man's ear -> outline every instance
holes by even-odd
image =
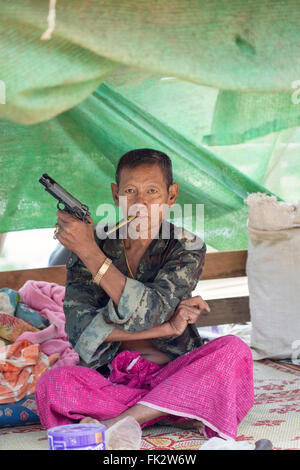
[[[111,189],[114,202],[117,207],[119,206],[119,189],[117,184],[115,183],[111,183]]]
[[[178,195],[179,187],[178,183],[174,183],[169,186],[168,194],[168,202],[169,206],[170,206],[174,205],[177,199]]]

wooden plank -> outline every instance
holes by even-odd
[[[206,301],[210,305],[211,312],[202,311],[200,315],[196,324],[197,327],[218,325],[222,324],[250,322],[249,295],[244,297],[236,297],[221,299],[214,299]]]
[[[58,266],[42,268],[0,272],[0,288],[8,287],[15,290],[19,290],[24,284],[28,280],[44,281],[48,282],[52,282],[56,283],[60,285],[65,285],[66,275],[66,269],[65,265],[61,265],[63,266]]]
[[[238,250],[234,251],[207,253],[204,269],[200,280],[227,278],[241,276],[246,276],[246,271],[245,271],[247,255],[247,250]],[[0,272],[0,288],[7,287],[17,290],[28,280],[41,280],[51,282],[55,282],[60,285],[65,285],[66,273],[66,269],[65,265],[32,269],[8,271]]]
[[[228,251],[208,253],[206,254],[205,265],[201,276],[201,280],[216,279],[236,277],[246,276],[246,270],[247,250],[236,250],[232,251]]]
[[[232,323],[242,323],[250,321],[249,300],[249,296],[243,297],[234,297],[222,299],[212,299],[207,301],[211,309],[210,313],[203,311],[196,324],[198,327]],[[66,275],[66,266],[58,266],[42,268],[0,272],[0,289],[6,287],[16,290],[20,289],[27,280],[33,280],[51,282],[61,285],[65,285]],[[208,253],[207,260],[212,263],[209,267],[207,276],[211,276],[213,267],[216,269],[217,274],[214,278],[223,277],[225,271],[218,263],[214,264],[214,261],[221,257],[226,262],[227,257],[222,257],[222,253]],[[230,271],[230,277],[235,277],[231,274],[238,272],[236,268],[241,264],[241,253],[239,253],[232,265],[235,269]],[[228,272],[229,263],[225,269]],[[206,277],[206,279],[213,279],[213,277]],[[233,252],[227,252],[227,256]]]

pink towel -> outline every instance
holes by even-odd
[[[65,293],[65,287],[54,283],[39,281],[29,280],[18,290],[21,297],[21,301],[38,312],[40,315],[49,320],[50,325],[44,329],[34,333],[30,332],[26,332],[17,338],[17,341],[26,340],[34,344],[39,344],[42,352],[49,356],[55,353],[59,353],[60,358],[52,367],[69,366],[75,366],[79,361],[79,357],[77,353],[71,346],[65,331],[65,315],[63,309],[63,304]]]
[[[36,389],[36,401],[42,425],[47,428],[75,422],[86,416],[90,416],[100,421],[115,417],[138,403],[172,414],[172,422],[186,418],[196,419],[204,423],[206,436],[218,435],[224,438],[236,438],[238,426],[253,405],[254,399],[252,354],[246,343],[231,334],[211,341],[163,366],[155,364],[140,357],[139,353],[134,351],[124,351],[117,355],[111,363],[112,371],[108,380],[95,370],[79,366],[58,368],[46,371],[39,380]],[[142,427],[148,426],[161,418],[142,424]]]

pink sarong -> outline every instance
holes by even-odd
[[[252,354],[247,344],[234,335],[228,335],[213,340],[202,346],[177,358],[165,365],[161,366],[141,358],[137,351],[124,351],[116,356],[111,364],[112,370],[108,379],[95,370],[79,366],[59,367],[45,372],[41,377],[36,388],[36,401],[42,425],[46,428],[73,423],[87,416],[102,420],[113,418],[138,403],[169,414],[173,422],[185,418],[196,419],[204,423],[206,436],[210,437],[217,435],[225,439],[236,438],[238,426],[253,405],[254,399]],[[142,427],[152,424],[165,416],[143,423]]]

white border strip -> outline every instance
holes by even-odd
[[[135,404],[141,404],[160,411],[166,412],[172,415],[178,416],[195,419],[200,421],[205,425],[212,429],[213,431],[217,432],[219,436],[226,440],[232,440],[233,438],[219,431],[217,428],[207,421],[198,416],[182,412],[174,411],[160,406],[154,405],[145,401],[140,401]],[[206,439],[207,437],[205,430],[204,432]],[[174,423],[174,426],[176,426],[176,423]]]

